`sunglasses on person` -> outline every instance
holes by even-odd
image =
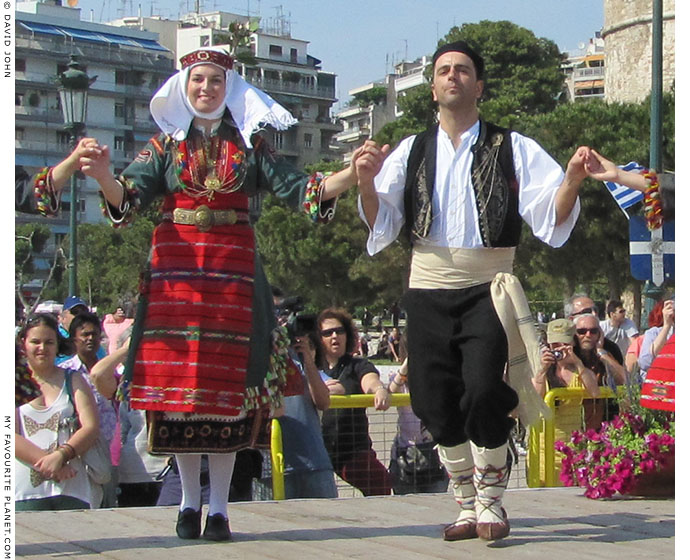
[[[587,307],[575,313],[573,313],[573,316],[577,316],[587,314],[596,314],[596,308],[592,307]]]
[[[320,331],[320,335],[325,338],[331,337],[334,333],[335,334],[339,335],[347,333],[345,327],[341,326],[339,327],[331,328],[322,330]]]
[[[576,331],[578,335],[584,335],[588,333],[594,335],[599,333],[599,328],[577,328]]]

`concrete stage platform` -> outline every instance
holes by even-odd
[[[491,543],[477,540],[446,543],[440,536],[442,525],[455,519],[457,509],[450,495],[428,494],[402,496],[234,503],[229,506],[234,542],[181,541],[174,534],[176,507],[135,508],[61,512],[21,512],[16,515],[16,557],[41,560],[71,558],[81,560],[96,558],[158,560],[273,559],[277,560],[372,559],[436,559],[479,558],[581,560],[621,558],[625,560],[674,558],[675,541],[675,501],[626,498],[595,501],[583,497],[581,489],[562,489],[508,490],[505,501],[512,527],[509,538]]]

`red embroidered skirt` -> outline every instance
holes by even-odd
[[[671,411],[675,411],[675,333],[667,341],[656,358],[654,359],[643,383],[640,400],[640,404],[648,408]]]
[[[247,370],[250,352],[249,339],[251,333],[254,262],[254,234],[246,219],[248,199],[243,193],[218,194],[213,201],[203,200],[210,209],[235,209],[244,219],[234,225],[217,225],[203,233],[194,225],[183,225],[164,220],[154,231],[150,264],[150,278],[143,290],[147,303],[142,336],[136,352],[131,391],[132,407],[154,411],[188,412],[229,416],[239,415],[244,401]],[[202,203],[181,193],[166,198],[163,213],[176,207],[195,208]]]

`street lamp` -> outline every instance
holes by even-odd
[[[69,132],[71,150],[75,149],[80,137],[84,134],[87,109],[88,88],[95,79],[90,77],[80,69],[75,55],[71,55],[67,70],[58,75],[58,88],[65,126],[65,130]],[[68,264],[69,272],[69,295],[77,295],[78,286],[77,281],[77,176],[73,173],[70,184],[70,221],[69,225],[70,239],[70,251]]]

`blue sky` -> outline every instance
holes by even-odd
[[[577,50],[579,43],[586,43],[603,25],[603,0],[350,0],[346,2],[326,0],[277,0],[270,2],[255,0],[201,0],[202,11],[220,10],[235,13],[261,15],[264,20],[277,17],[279,5],[283,14],[291,23],[292,37],[310,42],[308,53],[322,61],[322,70],[337,73],[337,96],[343,102],[347,97],[347,90],[383,77],[387,71],[391,71],[393,61],[416,58],[434,51],[438,40],[454,26],[486,20],[508,20],[532,30],[536,36],[550,38],[564,51]],[[168,1],[162,0],[80,0],[77,7],[82,8],[82,19],[89,19],[92,11],[95,21],[106,21],[125,15],[135,15],[140,5],[144,16],[153,12],[172,19],[193,9],[194,0]]]

